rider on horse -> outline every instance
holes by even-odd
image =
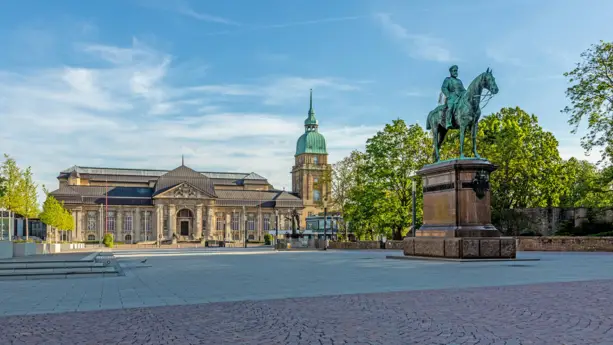
[[[446,106],[444,110],[444,116],[446,120],[446,129],[449,129],[453,127],[452,122],[452,118],[455,105],[460,98],[466,91],[461,80],[457,78],[458,74],[458,65],[454,65],[449,68],[450,73],[450,77],[446,77],[441,88],[442,93],[446,96]]]

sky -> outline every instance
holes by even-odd
[[[0,0],[0,153],[9,153],[21,167],[32,166],[36,182],[52,190],[58,188],[57,173],[74,165],[125,168],[175,169],[185,155],[185,164],[195,170],[253,172],[266,176],[276,188],[291,189],[290,173],[294,160],[296,140],[304,131],[303,123],[308,111],[309,89],[313,88],[314,108],[327,143],[330,163],[338,161],[355,149],[363,150],[366,140],[396,118],[423,125],[428,112],[436,106],[441,86],[451,64],[457,65],[464,84],[491,67],[501,92],[483,110],[486,115],[505,107],[519,107],[538,116],[541,125],[557,137],[562,158],[599,159],[595,154],[586,157],[579,144],[581,134],[571,134],[567,116],[559,112],[568,104],[564,92],[568,85],[563,73],[572,69],[583,51],[600,40],[612,40],[613,27],[610,23],[613,0],[515,0],[509,1],[375,0],[149,0],[62,1]]]

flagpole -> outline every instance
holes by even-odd
[[[105,190],[106,188],[105,197],[105,236],[108,232],[108,177],[105,177]]]

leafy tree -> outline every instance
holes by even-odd
[[[498,170],[493,173],[490,181],[492,194],[493,220],[504,227],[505,220],[505,210],[519,208],[548,207],[558,206],[561,198],[566,192],[568,185],[564,174],[563,165],[558,150],[558,143],[552,133],[543,130],[538,124],[538,118],[534,115],[530,115],[516,106],[516,108],[503,108],[498,112],[486,117],[480,122],[479,133],[482,155],[498,166]]]
[[[582,147],[588,152],[597,147],[602,148],[603,159],[607,159],[611,163],[613,156],[613,43],[601,41],[581,54],[581,60],[573,70],[564,74],[572,85],[566,90],[566,94],[570,101],[570,105],[564,108],[562,112],[570,115],[569,124],[574,126],[573,133],[576,133],[580,123],[587,118],[588,132],[582,139]]]
[[[563,162],[565,175],[567,176],[568,186],[566,193],[562,196],[560,206],[567,207],[587,207],[591,208],[598,207],[604,207],[613,205],[613,193],[610,192],[610,186],[603,181],[609,179],[603,176],[606,172],[599,170],[596,165],[584,160],[577,160],[575,157]]]
[[[4,154],[5,160],[0,169],[0,174],[4,180],[3,186],[4,188],[3,194],[0,198],[0,206],[14,212],[16,211],[22,202],[21,200],[22,196],[19,192],[19,185],[21,184],[22,174],[14,159],[6,154]]]
[[[63,231],[74,230],[74,219],[70,212],[64,208],[63,204],[50,194],[44,189],[47,196],[46,200],[43,204],[43,209],[40,215],[41,221],[49,226]]]
[[[27,240],[29,236],[29,227],[28,220],[39,215],[38,203],[37,186],[33,181],[32,176],[31,167],[28,167],[23,173],[18,186],[18,192],[20,196],[20,201],[15,211],[25,218],[25,234]]]
[[[326,171],[314,188],[323,188],[325,186],[330,186],[330,195],[324,195],[328,200],[331,210],[341,213],[343,216],[342,220],[339,220],[339,229],[341,235],[346,233],[347,225],[345,217],[350,199],[350,191],[355,186],[356,178],[356,169],[361,153],[357,151],[353,151],[350,155],[344,158],[338,162],[332,165],[332,169]]]
[[[7,180],[2,176],[0,176],[0,200],[6,193],[6,184]]]
[[[412,183],[415,173],[426,164],[430,162],[432,149],[430,137],[424,129],[416,124],[407,127],[406,123],[400,118],[387,125],[366,143],[366,160],[364,168],[367,179],[367,194],[375,212],[370,218],[380,231],[390,232],[393,239],[400,241],[411,223],[412,189]],[[421,191],[418,200],[422,200]]]

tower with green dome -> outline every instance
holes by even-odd
[[[323,211],[321,204],[323,198],[330,193],[330,186],[323,181],[326,171],[330,171],[331,167],[327,160],[328,156],[325,138],[319,131],[318,124],[313,107],[313,95],[311,89],[310,94],[310,105],[307,118],[304,122],[305,131],[298,139],[296,144],[295,163],[292,170],[292,191],[298,194],[302,200],[304,205],[303,214],[301,218],[301,227],[305,226],[305,220],[308,215],[316,215]]]

